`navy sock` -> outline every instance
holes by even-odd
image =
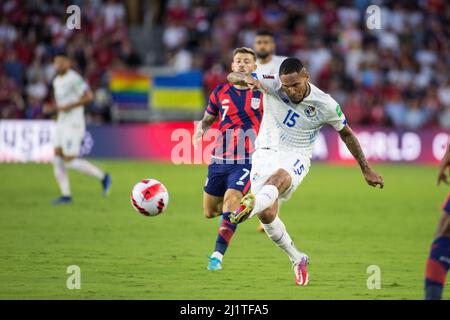
[[[427,261],[426,269],[425,274],[425,300],[438,300],[442,298],[443,287],[445,283],[446,275],[450,267],[450,237],[444,237],[442,236],[435,239],[431,247],[430,255]]]
[[[222,214],[222,220],[221,224],[219,228],[217,240],[216,239],[215,251],[219,252],[223,255],[227,249],[229,245],[229,243],[237,227],[237,225],[231,223],[229,217],[231,213],[232,212],[225,212],[223,213]]]

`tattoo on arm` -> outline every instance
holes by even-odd
[[[245,79],[249,76],[244,73],[238,72],[232,72],[227,76],[227,80],[232,83],[236,85],[243,85],[243,86],[247,85],[245,81]]]
[[[370,170],[370,167],[367,161],[363,152],[360,144],[350,127],[346,126],[345,128],[340,131],[339,132],[341,138],[353,156],[357,161],[360,167],[363,172]]]
[[[202,132],[203,133],[207,131],[212,125],[215,121],[217,117],[217,116],[212,115],[207,112],[205,112],[203,118],[198,126],[198,130],[201,130]]]

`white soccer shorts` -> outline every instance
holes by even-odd
[[[257,149],[252,155],[251,184],[251,189],[252,193],[257,193],[262,187],[268,179],[271,176],[279,169],[283,169],[288,172],[292,179],[291,186],[284,193],[279,196],[280,200],[285,201],[289,199],[304,179],[309,171],[310,165],[311,163],[309,158],[296,152],[283,150],[261,149]]]
[[[56,127],[54,139],[54,148],[62,148],[63,154],[66,156],[73,156],[78,157],[80,154],[82,143],[85,133],[85,129],[83,126],[71,125],[64,125],[57,124]]]

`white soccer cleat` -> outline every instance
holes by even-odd
[[[309,275],[307,269],[309,263],[309,259],[307,255],[303,255],[303,257],[297,262],[293,264],[293,269],[295,277],[295,281],[297,285],[304,286],[308,285],[309,279]]]

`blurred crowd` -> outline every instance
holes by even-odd
[[[95,100],[87,108],[88,122],[93,123],[102,123],[110,119],[107,71],[111,68],[120,68],[141,63],[140,59],[133,51],[129,41],[125,17],[126,13],[125,6],[119,1],[82,1],[81,12],[81,30],[67,28],[66,19],[71,15],[66,13],[68,5],[80,2],[47,1],[37,0],[30,1],[8,0],[0,2],[0,118],[14,118],[37,119],[47,118],[42,112],[43,104],[51,98],[51,82],[55,74],[52,64],[53,53],[63,48],[75,62],[74,68],[87,80],[95,94]]]
[[[431,127],[450,128],[450,3],[445,0],[339,0],[335,1],[317,0],[150,0],[138,3],[142,8],[157,3],[156,22],[162,30],[162,40],[165,64],[180,72],[195,69],[204,71],[205,96],[218,84],[226,80],[233,48],[240,46],[252,47],[257,30],[269,30],[274,34],[277,55],[298,57],[308,66],[312,82],[331,94],[342,106],[350,123],[357,125],[378,125],[412,129]],[[46,117],[42,114],[43,103],[51,98],[51,83],[54,73],[52,66],[52,54],[63,47],[75,61],[75,67],[89,83],[97,99],[87,107],[88,122],[101,123],[110,120],[110,95],[108,91],[108,71],[114,68],[132,68],[143,64],[144,59],[136,53],[130,41],[126,5],[120,1],[109,0],[73,1],[69,2],[48,0],[0,0],[0,118],[16,118],[37,119]],[[82,30],[66,28],[66,7],[71,4],[80,4]],[[381,7],[381,29],[368,29],[366,8],[373,3]]]
[[[342,106],[350,123],[364,125],[380,125],[411,129],[439,126],[450,129],[450,3],[445,0],[422,0],[418,1],[404,0],[381,1],[353,0],[344,1],[308,0],[287,0],[275,1],[253,0],[171,0],[165,9],[164,32],[163,39],[167,54],[166,63],[181,71],[197,67],[205,71],[205,91],[210,91],[219,83],[225,80],[225,76],[230,67],[232,49],[238,46],[252,47],[255,35],[259,29],[269,30],[274,34],[277,47],[275,54],[300,58],[309,69],[311,81],[332,95]],[[371,30],[366,26],[367,17],[366,8],[372,4],[378,4],[381,9],[381,30]]]

